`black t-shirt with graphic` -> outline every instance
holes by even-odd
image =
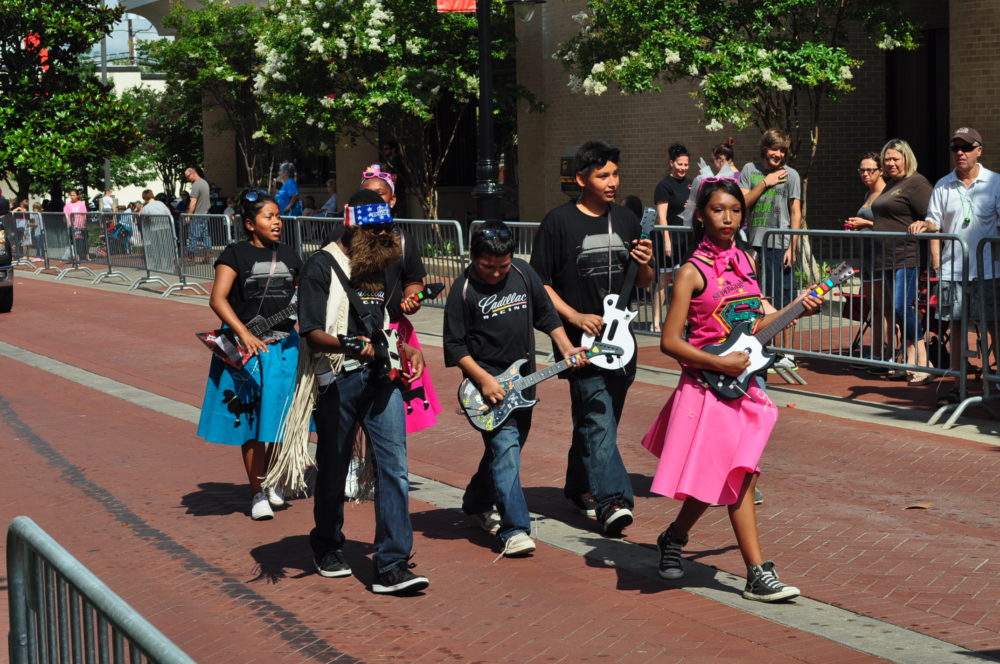
[[[536,234],[530,263],[544,284],[551,286],[566,303],[581,313],[603,315],[603,298],[607,293],[620,294],[633,240],[639,240],[641,224],[632,212],[616,204],[609,205],[611,221],[609,230],[608,215],[593,217],[580,211],[573,200],[549,211],[544,218]],[[578,346],[582,333],[581,329],[567,322],[565,327],[571,342]]]
[[[333,277],[332,271],[334,259],[328,252],[321,250],[308,257],[303,268],[299,288],[299,331],[303,336],[314,329],[326,330],[326,307]],[[385,290],[374,293],[357,290],[366,313],[370,313],[370,318],[376,329],[380,329],[384,318],[385,300]],[[369,336],[369,333],[361,328],[358,317],[351,306],[347,335],[352,336]],[[386,280],[391,290],[398,279],[398,262],[386,270]],[[339,279],[336,288],[342,288]]]
[[[237,275],[227,299],[241,322],[246,323],[258,315],[267,318],[287,307],[295,292],[295,282],[302,269],[302,263],[294,249],[280,243],[266,248],[256,247],[245,240],[227,246],[215,263],[228,266],[235,271]],[[275,325],[273,329],[281,331],[291,331],[296,323],[292,318]]]
[[[522,376],[534,371],[534,334],[531,326],[547,334],[561,326],[561,322],[538,276],[524,260],[515,258],[513,267],[502,281],[495,285],[489,285],[470,277],[471,267],[454,283],[448,297],[445,310],[443,341],[446,366],[456,366],[462,357],[471,356],[483,369],[496,376],[518,359],[529,360],[522,368]]]

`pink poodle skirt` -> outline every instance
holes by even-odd
[[[407,402],[406,431],[409,434],[431,427],[437,423],[437,415],[441,412],[441,406],[432,383],[428,368],[425,364],[424,370],[420,378],[411,385],[411,397]],[[391,328],[397,329],[401,340],[417,349],[421,349],[417,335],[411,323],[406,317],[402,317],[399,321],[390,323]]]
[[[747,472],[759,472],[759,461],[777,420],[777,408],[764,391],[753,381],[748,393],[753,398],[743,397],[732,400],[722,400],[685,371],[681,376],[678,386],[659,414],[642,441],[644,447],[660,459],[650,488],[653,492],[680,500],[691,497],[703,502],[730,505],[737,501]]]

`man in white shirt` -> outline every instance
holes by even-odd
[[[963,306],[968,306],[969,321],[985,323],[993,349],[996,327],[997,278],[1000,272],[994,262],[989,242],[983,246],[983,262],[981,272],[976,256],[978,245],[983,238],[997,234],[1000,223],[1000,176],[979,163],[983,148],[982,138],[978,131],[970,127],[959,127],[951,137],[950,144],[955,169],[936,183],[929,202],[926,220],[915,221],[909,228],[911,233],[938,232],[956,235],[965,240],[969,253],[969,275],[963,274],[963,253],[958,242],[946,240],[933,242],[931,248],[932,266],[937,270],[940,283],[937,316],[941,321],[950,321],[951,337],[956,343],[951,354],[951,369],[964,370],[966,345],[962,339],[961,320]],[[959,395],[954,390],[941,397],[942,404],[956,402]],[[983,363],[991,361],[987,355]]]

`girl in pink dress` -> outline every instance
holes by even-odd
[[[694,241],[697,247],[691,258],[676,271],[672,297],[661,338],[661,351],[681,362],[683,370],[679,383],[641,443],[660,459],[651,487],[654,492],[684,501],[678,516],[658,538],[660,577],[671,580],[683,577],[682,547],[688,543],[688,533],[711,503],[727,505],[736,539],[749,573],[744,598],[762,601],[786,600],[799,595],[798,589],[779,582],[772,561],[765,561],[761,552],[753,496],[759,470],[759,460],[777,419],[777,408],[768,397],[759,378],[753,378],[745,396],[728,401],[717,396],[700,379],[700,370],[706,369],[737,377],[749,364],[749,355],[741,350],[720,357],[701,350],[704,346],[722,342],[738,322],[750,320],[766,326],[773,318],[774,309],[762,301],[755,260],[735,243],[746,207],[744,197],[735,180],[728,178],[705,178],[698,193],[694,217]],[[822,299],[808,294],[803,300],[809,312],[821,305]]]

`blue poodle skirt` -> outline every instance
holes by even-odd
[[[259,353],[251,359],[242,370],[237,371],[213,355],[212,359],[197,434],[210,442],[231,445],[241,445],[249,441],[276,442],[294,393],[300,336],[293,330],[287,338],[268,344],[268,353]]]

